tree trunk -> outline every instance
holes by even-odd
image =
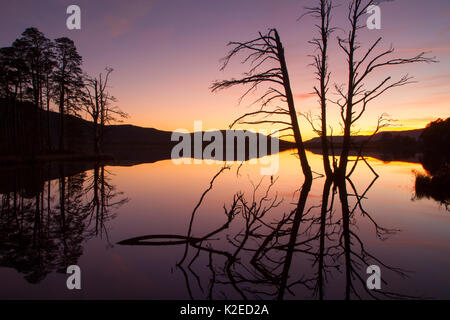
[[[346,109],[346,114],[344,126],[344,135],[341,155],[340,160],[338,173],[339,179],[345,179],[348,160],[348,156],[350,147],[351,137],[351,130],[353,111],[353,100],[355,88],[354,85],[354,79],[355,69],[354,62],[354,54],[356,49],[355,44],[355,39],[357,28],[357,20],[354,16],[352,26],[352,32],[350,38],[349,44],[348,65],[349,70],[348,83],[348,89]]]
[[[52,151],[52,147],[50,129],[50,112],[49,107],[50,103],[49,82],[49,76],[47,73],[46,84],[46,99],[47,119],[47,151],[50,152]]]
[[[60,122],[60,129],[59,146],[59,150],[61,153],[64,149],[64,133],[65,135],[64,128],[64,89],[65,88],[61,87],[60,98],[59,104]]]
[[[280,65],[283,77],[283,84],[285,91],[291,120],[292,128],[294,135],[295,141],[299,156],[302,168],[303,173],[305,176],[305,180],[312,179],[312,172],[308,162],[300,130],[292,92],[286,63],[284,53],[284,49],[283,47],[277,31],[275,29],[275,33],[278,55],[280,61]]]
[[[327,131],[326,104],[326,89],[327,75],[327,60],[328,38],[328,31],[325,21],[328,12],[324,12],[325,8],[325,4],[322,0],[321,6],[322,16],[322,20],[321,31],[323,48],[322,49],[322,67],[320,71],[321,99],[321,139],[323,159],[323,163],[326,177],[332,177],[333,174],[330,163],[328,146]]]

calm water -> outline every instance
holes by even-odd
[[[2,174],[0,233],[0,298],[74,298],[213,299],[226,298],[275,299],[283,290],[285,299],[345,298],[347,290],[352,298],[369,298],[371,293],[365,290],[366,264],[380,265],[383,282],[379,298],[402,297],[450,298],[450,212],[433,199],[416,199],[414,191],[415,171],[424,172],[420,163],[385,162],[370,158],[369,163],[380,177],[373,182],[375,176],[364,163],[359,162],[351,181],[359,195],[364,194],[359,207],[350,182],[346,183],[350,210],[356,207],[345,229],[338,190],[331,188],[326,215],[320,215],[325,179],[318,177],[313,181],[294,242],[291,237],[296,219],[290,213],[296,208],[303,180],[297,158],[288,151],[280,154],[280,169],[266,196],[271,177],[262,178],[259,165],[234,165],[217,176],[210,191],[206,193],[192,220],[191,238],[201,238],[209,234],[209,238],[185,244],[194,208],[222,165],[175,165],[169,160],[131,166],[96,166],[92,164],[54,164],[50,167],[36,168],[22,168]],[[66,289],[66,266],[78,264],[82,271],[82,291]],[[314,171],[321,172],[321,156],[307,153]],[[124,240],[149,235],[139,242],[117,243]],[[234,212],[228,226],[226,212]],[[346,231],[351,242],[345,245]],[[293,258],[287,268],[288,255]],[[237,204],[232,211],[233,198]]]

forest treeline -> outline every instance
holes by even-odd
[[[92,134],[90,138],[92,142],[92,152],[97,154],[102,152],[102,145],[105,125],[128,115],[112,104],[117,100],[108,92],[108,82],[113,68],[106,67],[104,72],[93,78],[82,70],[82,58],[72,40],[66,37],[57,38],[52,41],[36,28],[30,26],[8,47],[0,48],[0,117],[1,121],[0,140],[2,147],[1,154],[6,155],[19,155],[34,156],[52,153],[67,153],[72,151],[68,142],[70,136],[75,136],[76,132],[68,132],[69,115],[73,117],[83,117],[93,122]],[[56,126],[51,120],[51,110],[59,112],[59,122]]]
[[[419,139],[420,143],[420,147],[423,157],[422,162],[425,169],[432,175],[436,174],[444,170],[448,171],[450,162],[450,149],[449,145],[450,137],[450,118],[444,119],[437,119],[436,121],[430,122],[424,130]]]
[[[450,118],[444,119],[438,119],[428,124],[419,138],[422,157],[421,161],[424,169],[426,170],[426,174],[420,173],[416,173],[415,190],[416,194],[416,198],[431,198],[440,202],[445,206],[447,210],[450,210],[450,190],[448,187],[450,183],[450,149],[448,143],[450,136]]]

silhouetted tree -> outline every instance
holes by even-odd
[[[448,169],[450,161],[450,151],[448,145],[450,138],[450,118],[445,119],[447,120],[437,119],[436,121],[430,122],[424,130],[419,138],[420,146],[422,153],[422,163],[425,169],[432,175],[443,169]]]
[[[51,139],[50,118],[50,105],[52,100],[54,96],[54,90],[55,88],[53,82],[53,74],[56,63],[54,49],[54,42],[51,43],[52,49],[47,51],[47,55],[43,65],[43,86],[45,89],[45,95],[46,117],[46,143],[47,151],[52,151],[53,148]]]
[[[42,151],[43,125],[42,117],[43,113],[38,110],[43,110],[43,93],[45,85],[46,85],[45,76],[52,72],[49,70],[51,55],[52,57],[52,49],[53,45],[51,41],[47,38],[36,28],[32,27],[27,29],[22,33],[22,37],[18,41],[24,54],[30,81],[33,102],[36,107],[34,110],[35,126],[35,131],[33,135],[34,142],[33,146],[37,145],[37,150],[38,152]]]
[[[106,68],[106,75],[104,80],[102,80],[102,74],[99,75],[98,78],[92,78],[86,75],[84,78],[85,83],[84,90],[85,95],[84,100],[84,107],[86,111],[90,116],[92,120],[93,124],[93,138],[94,152],[98,154],[100,147],[100,132],[99,128],[101,121],[100,119],[103,113],[102,110],[102,105],[105,104],[101,101],[108,82],[109,76],[112,71],[110,68]]]
[[[338,174],[340,178],[344,178],[346,174],[349,150],[351,146],[351,140],[352,128],[365,111],[370,102],[390,89],[411,83],[412,77],[406,75],[395,81],[391,81],[392,76],[387,76],[376,85],[369,89],[365,88],[365,82],[371,74],[383,67],[423,62],[429,63],[436,62],[433,58],[426,57],[424,52],[410,58],[388,58],[395,50],[391,47],[389,50],[379,51],[378,46],[383,38],[379,37],[359,59],[357,56],[358,50],[361,46],[357,37],[359,30],[365,27],[364,16],[369,6],[375,3],[373,0],[352,0],[349,5],[348,15],[348,19],[350,26],[347,36],[344,38],[338,37],[338,44],[346,56],[348,67],[348,82],[346,86],[336,84],[335,88],[340,98],[335,102],[340,108],[343,125],[344,135],[341,155],[339,163]]]
[[[319,87],[314,86],[314,91],[317,95],[320,101],[321,111],[320,119],[321,125],[320,129],[316,129],[311,116],[307,118],[313,127],[313,129],[321,138],[321,143],[324,169],[327,177],[331,177],[333,173],[330,163],[327,128],[327,94],[329,90],[330,73],[328,63],[328,46],[329,38],[332,32],[336,29],[330,26],[332,6],[332,0],[320,0],[317,7],[306,7],[306,15],[310,15],[319,20],[319,24],[316,25],[319,31],[319,36],[312,39],[309,43],[313,44],[318,52],[317,54],[313,55],[313,61],[312,65],[315,69],[316,78],[319,82]]]
[[[266,84],[270,87],[256,102],[262,103],[261,107],[258,111],[247,113],[235,120],[229,128],[233,127],[236,123],[247,124],[272,124],[285,126],[280,131],[291,131],[294,133],[289,135],[294,137],[304,176],[307,180],[312,179],[312,173],[306,155],[305,149],[302,138],[292,92],[284,50],[283,46],[278,33],[276,29],[270,29],[267,34],[260,33],[257,38],[244,42],[230,42],[231,50],[223,60],[222,70],[226,67],[232,58],[243,52],[249,53],[243,62],[251,65],[250,69],[246,72],[242,78],[214,82],[211,88],[213,92],[238,85],[245,85],[249,84],[250,88],[245,92],[241,99],[250,92],[256,89],[259,85]],[[272,101],[281,100],[287,105],[288,108],[278,107],[267,109]],[[244,121],[247,117],[262,116],[263,120],[248,121]],[[288,117],[288,121],[278,120],[282,116]]]
[[[63,152],[64,148],[65,133],[64,118],[64,114],[75,114],[82,108],[77,103],[81,98],[80,92],[83,86],[81,65],[82,63],[82,58],[78,53],[73,41],[69,38],[63,37],[55,40],[55,53],[56,67],[53,76],[55,95],[59,108],[60,118],[60,133],[59,150]]]
[[[450,151],[448,147],[448,142],[450,139],[450,117],[445,120],[439,119],[429,123],[423,131],[419,138],[419,148],[422,153],[421,163],[424,169],[426,170],[427,174],[416,173],[415,186],[415,199],[427,198],[431,198],[439,202],[445,207],[447,211],[450,211],[450,192],[448,186],[450,182]]]
[[[128,117],[128,115],[116,106],[112,106],[112,103],[116,102],[116,98],[107,91],[109,78],[113,70],[111,67],[105,67],[106,74],[104,76],[101,72],[95,79],[86,75],[84,78],[84,94],[83,105],[85,110],[89,115],[93,123],[93,136],[94,152],[97,153],[102,151],[103,145],[104,129],[106,124],[113,122],[120,122],[122,118]]]
[[[19,133],[24,130],[23,124],[20,120],[20,114],[17,108],[17,100],[22,101],[29,81],[29,74],[25,54],[24,46],[22,41],[16,40],[11,47],[5,47],[0,49],[0,98],[4,100],[5,108],[4,113],[2,118],[4,134],[11,147],[9,149],[15,152],[20,152]]]
[[[20,40],[16,40],[11,47],[5,47],[0,49],[0,67],[2,71],[0,75],[1,82],[0,83],[0,92],[2,97],[7,99],[11,102],[18,98],[22,101],[24,91],[26,90],[26,86],[28,82],[28,77],[29,73],[25,53],[24,43]]]

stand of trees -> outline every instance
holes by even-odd
[[[91,92],[90,88],[94,82],[82,69],[82,58],[72,40],[66,37],[58,38],[52,41],[36,28],[32,27],[26,29],[21,36],[8,47],[0,48],[0,98],[1,132],[2,153],[9,155],[29,155],[34,156],[54,152],[64,153],[70,151],[67,141],[70,136],[66,123],[69,115],[80,117],[84,114],[91,115],[96,127],[100,126],[102,132],[103,126],[114,120],[113,114],[122,118],[127,115],[110,104],[116,100],[107,90],[107,82],[112,69],[107,67],[106,81],[100,77],[98,83],[98,94],[94,100],[89,96]],[[52,127],[50,114],[52,107],[59,112],[59,122],[56,134],[52,134],[57,129]],[[96,154],[100,152],[101,137],[96,130],[90,140],[95,141],[93,150]],[[95,105],[97,112],[92,116]]]
[[[431,198],[439,202],[445,207],[447,211],[450,211],[450,191],[448,187],[450,183],[450,150],[448,143],[450,136],[450,117],[445,120],[437,119],[436,121],[430,122],[424,130],[419,139],[422,156],[421,160],[423,167],[426,171],[426,174],[417,173],[415,183],[415,196],[417,199],[426,198]]]
[[[425,169],[432,175],[444,170],[448,170],[450,162],[450,149],[448,143],[450,136],[450,118],[445,119],[447,120],[437,119],[436,121],[430,122],[424,130],[419,138],[420,146],[422,153],[422,162]]]

